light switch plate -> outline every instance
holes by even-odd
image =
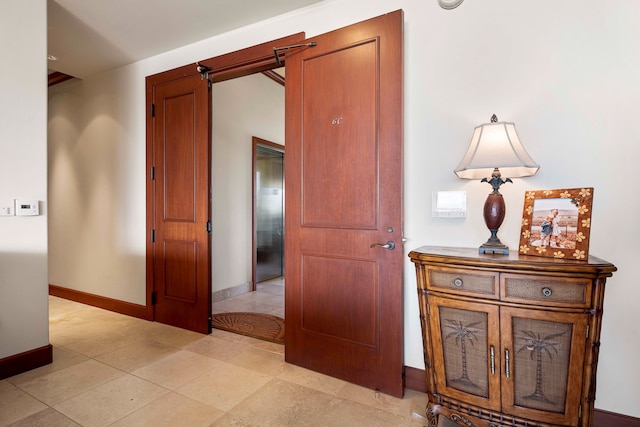
[[[432,217],[437,218],[462,218],[466,217],[466,191],[436,191],[432,193]]]
[[[15,199],[15,216],[35,216],[39,215],[39,201],[30,199]]]
[[[0,216],[14,216],[14,210],[13,206],[0,206]]]

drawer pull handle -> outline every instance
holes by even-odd
[[[544,287],[542,290],[542,294],[546,297],[550,297],[552,294],[552,289],[551,289],[548,287]]]
[[[454,286],[458,287],[462,287],[463,285],[463,280],[460,278],[455,278],[453,282]]]

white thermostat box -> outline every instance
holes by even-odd
[[[438,191],[432,193],[432,217],[447,218],[462,218],[466,217],[466,191]]]
[[[35,216],[39,215],[39,201],[30,199],[15,199],[15,216]]]

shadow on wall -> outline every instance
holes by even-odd
[[[40,347],[48,344],[48,300],[47,253],[24,253],[0,252],[0,359]]]
[[[4,292],[24,294],[31,289],[37,290],[42,289],[48,290],[48,279],[47,275],[48,265],[48,257],[46,253],[28,253],[0,252],[0,288],[3,293],[0,305],[4,305],[8,300],[5,296]]]

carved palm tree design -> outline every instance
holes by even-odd
[[[551,340],[565,334],[564,332],[548,335],[543,338],[539,335],[531,331],[520,331],[525,335],[522,337],[517,337],[517,339],[524,342],[521,348],[517,351],[516,355],[526,350],[530,352],[530,357],[532,361],[535,353],[536,357],[536,383],[535,392],[523,398],[535,400],[547,403],[553,403],[544,395],[542,381],[542,357],[543,352],[549,356],[549,360],[553,359],[552,350],[557,356],[558,352],[557,346],[561,343]]]
[[[451,381],[461,384],[478,388],[478,386],[472,382],[468,376],[467,363],[466,344],[467,340],[473,347],[474,343],[479,341],[477,335],[480,329],[474,327],[482,322],[482,320],[464,325],[461,321],[451,320],[447,320],[445,328],[453,330],[445,336],[445,340],[455,337],[455,342],[460,345],[461,349],[462,365],[462,373],[460,378]]]

